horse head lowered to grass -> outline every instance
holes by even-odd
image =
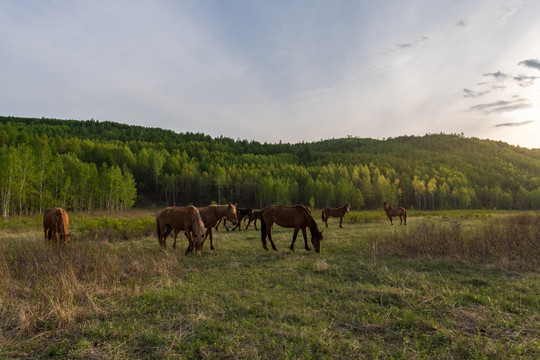
[[[174,239],[173,248],[175,248],[177,237],[180,231],[184,231],[185,235],[188,240],[188,247],[185,253],[187,255],[195,249],[198,257],[200,254],[205,240],[204,231],[204,226],[199,211],[194,206],[188,206],[186,207],[168,207],[158,212],[156,217],[157,235],[161,246],[166,248],[166,239],[171,232],[174,231]]]
[[[43,224],[44,228],[44,234],[46,239],[52,240],[56,239],[57,245],[62,241],[66,242],[70,242],[71,238],[70,234],[68,231],[69,217],[65,211],[65,210],[61,208],[53,207],[54,208],[47,209],[44,214]]]
[[[306,228],[309,228],[312,236],[311,240],[316,252],[320,252],[323,236],[318,227],[311,213],[307,207],[302,205],[284,206],[272,205],[263,209],[261,213],[261,240],[264,249],[268,250],[266,240],[267,236],[274,251],[277,250],[272,238],[272,227],[274,223],[280,226],[288,228],[294,228],[293,238],[289,249],[294,250],[294,244],[296,240],[298,232],[301,228],[303,234],[306,250],[310,250],[307,241]]]

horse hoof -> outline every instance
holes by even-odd
[[[265,246],[262,248],[268,251],[268,248]]]
[[[310,251],[312,250],[308,247],[306,247],[305,250]]]

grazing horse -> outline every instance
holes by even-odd
[[[263,209],[261,213],[261,239],[264,250],[268,250],[266,240],[267,236],[270,241],[273,250],[277,250],[272,239],[272,227],[274,223],[280,226],[288,228],[294,228],[293,238],[289,249],[294,250],[294,245],[299,230],[302,229],[306,250],[310,250],[307,241],[306,228],[309,227],[312,236],[311,241],[317,253],[320,252],[321,244],[323,237],[322,232],[320,232],[316,223],[308,208],[302,205],[284,206],[271,205]]]
[[[223,219],[219,221],[217,227],[216,225],[216,230],[218,230],[218,228],[221,223],[222,220],[223,222],[223,226],[225,227],[227,231],[233,231],[237,229],[240,231],[241,230],[241,226],[242,220],[244,220],[250,218],[252,211],[252,209],[246,208],[238,208],[236,209],[237,215],[237,219],[238,221],[236,225],[231,229],[229,229],[226,225],[226,219]]]
[[[44,234],[46,239],[51,240],[56,239],[58,245],[61,241],[70,242],[71,239],[70,234],[68,231],[69,217],[65,211],[61,208],[53,207],[54,208],[47,209],[44,214],[43,224],[44,228]]]
[[[199,256],[203,246],[205,238],[204,235],[204,226],[199,211],[193,206],[189,206],[185,207],[168,207],[158,212],[156,217],[157,235],[161,246],[166,248],[166,239],[173,230],[174,232],[174,239],[173,248],[175,248],[177,237],[180,231],[184,231],[185,235],[188,240],[188,247],[185,253],[187,255],[195,249],[198,257]]]
[[[391,208],[386,201],[382,204],[384,204],[385,211],[387,216],[390,220],[391,221],[391,225],[393,225],[392,217],[394,217],[399,216],[401,225],[406,225],[406,211],[404,207]]]
[[[256,224],[257,223],[257,219],[261,219],[261,214],[262,210],[253,210],[249,215],[249,219],[245,229],[246,231],[253,220],[254,222],[254,226],[256,231],[258,231]]]
[[[220,220],[224,218],[229,221],[234,225],[236,225],[238,221],[236,209],[236,204],[229,204],[227,205],[211,205],[204,207],[199,207],[198,209],[201,215],[202,220],[206,229],[205,239],[210,236],[211,249],[214,250],[213,241],[213,228],[216,227]]]
[[[344,215],[350,211],[350,204],[347,204],[343,206],[338,208],[327,208],[323,210],[322,215],[322,220],[325,224],[327,229],[328,228],[328,224],[327,223],[330,216],[334,217],[338,217],[340,218],[340,222],[339,227],[342,228],[342,222]]]

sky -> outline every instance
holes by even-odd
[[[246,140],[264,142],[309,142],[350,136],[375,139],[431,133],[462,133],[468,137],[497,140],[529,148],[540,148],[540,1],[536,0],[355,0],[245,0],[150,0],[0,0],[0,115],[26,117],[108,121]]]

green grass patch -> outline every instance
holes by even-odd
[[[293,230],[275,227],[274,236],[278,252],[262,250],[259,232],[253,230],[228,232],[221,230],[215,233],[215,252],[206,244],[200,257],[183,255],[187,244],[184,237],[177,248],[160,249],[154,233],[128,233],[122,241],[90,239],[74,234],[85,229],[74,214],[73,225],[74,242],[58,247],[43,240],[39,229],[29,228],[15,236],[11,233],[0,244],[0,349],[0,358],[138,358],[145,359],[232,358],[294,359],[301,358],[409,358],[478,359],[539,358],[538,330],[540,280],[537,270],[516,271],[485,262],[441,256],[413,256],[373,253],[372,238],[395,237],[413,230],[426,218],[414,217],[408,226],[390,226],[388,222],[346,223],[341,230],[336,222],[328,225],[320,254],[303,250],[301,234],[297,240],[295,253],[289,250]],[[486,220],[472,217],[462,220],[463,229],[483,229]],[[142,222],[140,214],[114,214],[118,223]],[[98,228],[103,218],[85,215],[84,221]],[[454,220],[441,220],[441,226],[452,225]],[[155,220],[148,212],[149,223]],[[500,230],[509,225],[503,221]]]

